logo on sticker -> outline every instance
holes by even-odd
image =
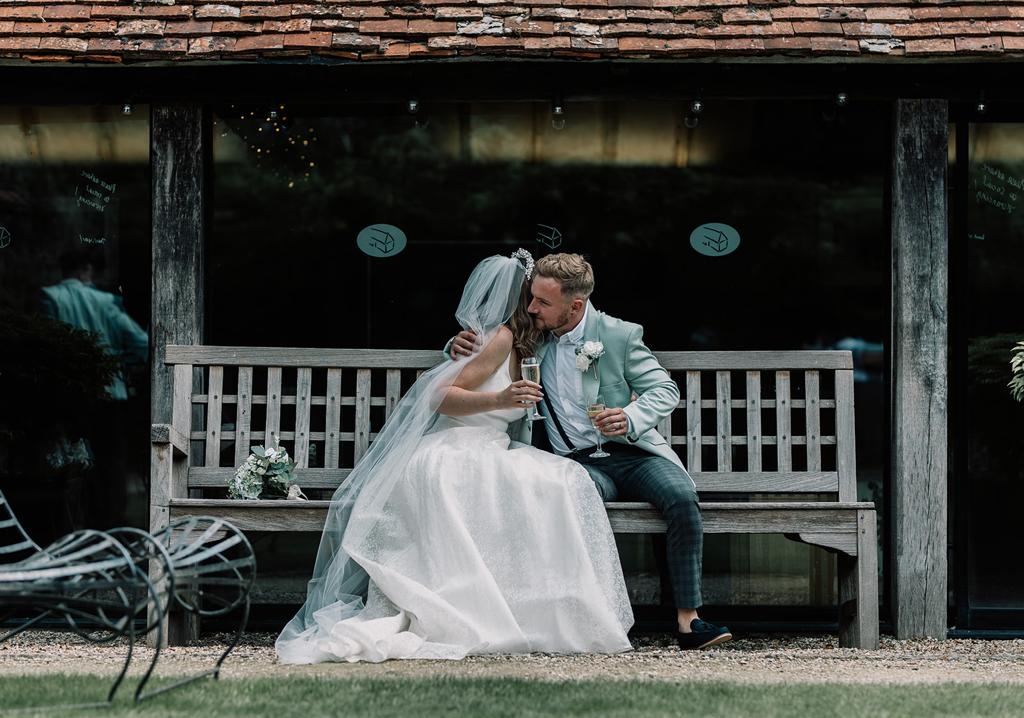
[[[729,225],[722,223],[705,223],[696,228],[691,234],[690,239],[691,246],[700,254],[713,257],[723,256],[731,253],[739,247],[740,237],[738,231]]]
[[[363,229],[357,236],[357,246],[366,254],[373,257],[390,257],[399,253],[406,247],[407,239],[403,231],[395,226],[387,224],[374,224]]]

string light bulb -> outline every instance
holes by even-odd
[[[695,97],[690,103],[683,120],[684,125],[689,129],[695,129],[699,124],[699,118],[705,108],[703,101],[700,97]]]
[[[551,124],[553,129],[557,131],[564,129],[565,125],[565,109],[561,100],[556,100],[552,103],[551,114]]]

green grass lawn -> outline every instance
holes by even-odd
[[[532,717],[536,716],[678,716],[774,718],[788,715],[803,718],[869,716],[876,718],[887,716],[1024,716],[1024,688],[1010,685],[956,684],[902,687],[833,685],[755,686],[726,683],[543,682],[515,679],[389,679],[289,678],[265,679],[230,679],[197,683],[155,698],[136,709],[128,700],[135,681],[126,681],[114,710],[32,711],[33,715],[117,715],[202,717],[243,716],[250,718],[315,718],[321,716],[363,716],[413,718],[441,715]],[[5,709],[60,702],[80,702],[101,697],[110,681],[105,677],[51,675],[43,677],[0,677],[0,706]]]

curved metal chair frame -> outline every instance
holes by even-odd
[[[242,618],[233,638],[212,669],[147,693],[143,691],[155,668],[162,648],[159,642],[134,694],[135,703],[210,675],[218,679],[221,665],[238,643],[248,622],[249,595],[255,576],[255,560],[251,544],[239,530],[222,519],[204,516],[179,520],[155,535],[128,526],[107,531],[83,530],[72,532],[44,548],[32,541],[17,519],[0,491],[0,604],[0,618],[25,610],[35,615],[0,636],[0,643],[22,633],[50,615],[64,619],[73,632],[92,643],[108,643],[123,636],[129,641],[124,664],[107,694],[106,701],[44,708],[110,706],[131,664],[136,638],[152,631],[161,636],[171,602],[203,616],[220,616],[242,606]],[[143,619],[145,630],[138,632],[135,623]]]
[[[256,565],[252,545],[244,534],[229,522],[216,517],[198,516],[179,519],[152,536],[168,551],[174,575],[173,601],[183,609],[203,617],[223,616],[241,606],[241,619],[231,642],[211,668],[143,695],[141,699],[148,698],[208,676],[218,679],[221,665],[241,639],[248,621],[250,606],[250,591],[255,578]],[[212,607],[204,609],[204,602]]]
[[[118,540],[106,533],[92,530],[82,530],[68,534],[45,548],[39,548],[19,561],[0,565],[0,608],[10,612],[26,610],[36,613],[25,622],[0,636],[0,642],[16,636],[48,616],[62,617],[74,633],[92,643],[107,643],[123,636],[129,640],[124,662],[104,701],[59,707],[90,707],[111,705],[132,661],[136,636],[136,618],[145,615],[150,604],[159,607],[153,614],[158,626],[165,620],[168,595],[160,593],[147,574],[149,560],[140,561]],[[154,669],[160,653],[158,646],[135,692],[136,702]],[[14,527],[28,539],[11,514],[4,522],[7,527]],[[164,570],[170,571],[170,558],[163,558]],[[151,557],[160,564],[162,555],[158,552]]]

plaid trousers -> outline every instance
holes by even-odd
[[[662,514],[667,524],[667,562],[676,608],[697,608],[702,605],[701,587],[703,537],[703,525],[697,495],[685,470],[667,459],[635,447],[607,440],[603,447],[612,455],[605,458],[589,458],[594,447],[588,447],[574,452],[567,457],[579,462],[588,471],[604,501],[645,501],[654,505]]]

